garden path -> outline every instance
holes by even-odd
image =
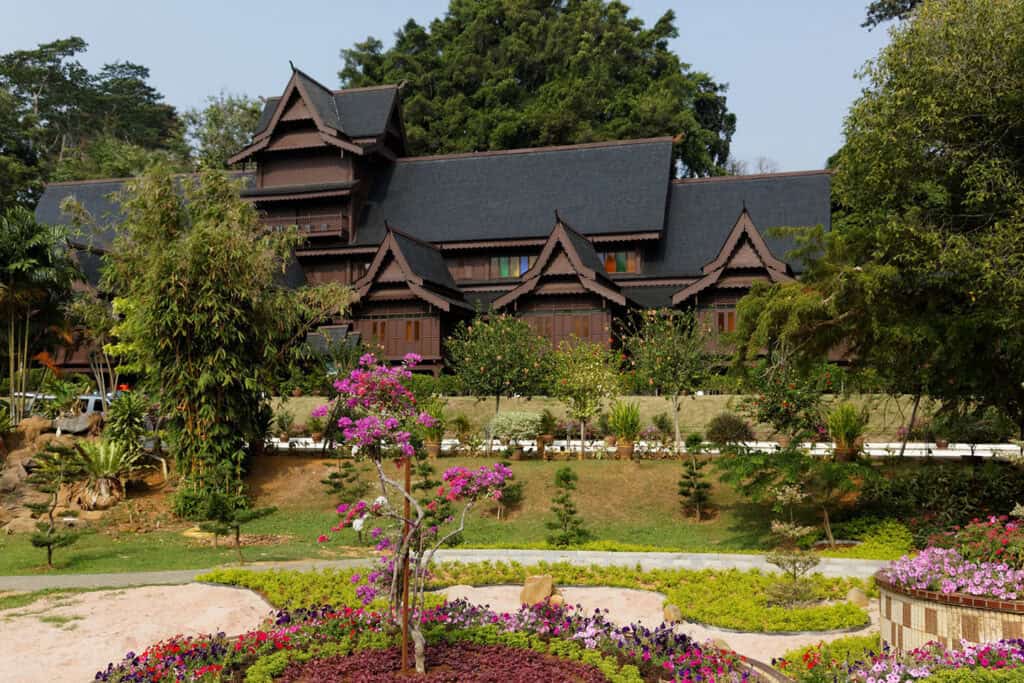
[[[542,562],[566,562],[577,565],[622,566],[640,566],[644,569],[728,569],[777,571],[765,561],[765,555],[751,554],[581,551],[564,550],[475,549],[444,549],[435,556],[436,561],[480,562],[485,561],[516,562],[527,565]],[[0,576],[0,591],[32,591],[55,588],[95,588],[187,583],[210,569],[127,573]],[[824,558],[815,570],[827,576],[869,577],[889,563],[882,561],[836,558]],[[248,569],[292,569],[301,570],[365,566],[368,561],[364,559],[327,561],[303,561],[272,563],[250,563],[244,566]]]
[[[62,595],[45,598],[23,607],[0,611],[0,679],[6,683],[61,683],[93,680],[95,673],[111,662],[118,661],[129,651],[140,652],[151,644],[178,634],[195,634],[222,631],[235,635],[257,626],[273,607],[252,591],[223,586],[189,584],[181,586],[158,586]]]
[[[858,631],[852,632],[794,634],[741,633],[687,623],[679,624],[677,630],[686,634],[699,643],[710,640],[723,641],[728,647],[745,656],[767,663],[790,650],[851,635],[865,635],[877,631],[879,618],[877,601],[873,601],[868,609],[871,623]],[[664,595],[650,591],[604,587],[559,587],[568,605],[579,605],[588,613],[598,608],[607,609],[609,620],[620,625],[636,622],[652,627],[662,624]],[[490,586],[484,587],[454,586],[443,591],[449,599],[464,598],[475,604],[486,605],[498,612],[518,610],[520,586]]]

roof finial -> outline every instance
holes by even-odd
[[[292,61],[292,60],[289,59],[289,65],[291,69],[293,72],[297,70]]]
[[[743,212],[747,212],[747,206],[746,208],[745,197],[742,201],[742,208]]]
[[[384,220],[384,224],[386,231],[387,232],[391,232],[392,230],[388,220],[386,219]]]
[[[564,224],[564,222],[561,217],[557,208],[555,208],[554,212],[556,223],[560,224]]]

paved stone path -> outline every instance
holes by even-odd
[[[577,565],[624,566],[640,566],[644,569],[728,569],[777,571],[765,561],[765,556],[755,554],[579,551],[494,549],[448,549],[437,552],[436,561],[480,562],[485,561],[516,562],[527,565],[542,562],[566,562]],[[95,588],[188,583],[209,569],[149,572],[12,576],[0,576],[0,591],[31,591],[54,588]],[[881,561],[831,558],[823,558],[816,571],[828,576],[845,576],[867,578],[888,563]],[[309,560],[273,563],[249,563],[243,567],[254,570],[277,569],[303,570],[365,566],[368,562],[365,558],[329,561]]]

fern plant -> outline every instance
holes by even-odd
[[[141,450],[135,450],[113,440],[85,441],[75,444],[77,465],[82,474],[83,481],[83,489],[80,501],[83,508],[87,510],[104,509],[111,507],[124,498],[125,493],[124,480],[138,469],[138,462],[141,457]]]

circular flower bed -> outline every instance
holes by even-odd
[[[976,645],[964,645],[957,649],[951,649],[935,643],[900,653],[859,636],[790,652],[774,664],[791,679],[800,683],[820,683],[826,681],[849,681],[861,683],[904,683],[921,680],[966,683],[970,681],[985,681],[991,683],[1024,679],[1024,640],[1007,640]]]
[[[709,645],[699,645],[667,624],[651,630],[640,625],[616,626],[599,610],[589,615],[578,608],[539,606],[501,614],[459,600],[417,614],[427,643],[427,660],[439,662],[439,677],[452,667],[452,652],[465,651],[460,646],[497,647],[503,654],[480,673],[498,675],[501,680],[512,680],[504,658],[519,660],[522,652],[558,669],[579,676],[581,681],[607,680],[625,683],[655,682],[665,680],[735,683],[760,680],[740,655]],[[337,666],[343,672],[355,662],[375,662],[373,670],[389,677],[390,649],[396,646],[399,632],[391,616],[356,608],[280,611],[263,628],[231,639],[223,634],[193,638],[175,638],[152,646],[140,654],[128,653],[124,660],[95,675],[97,680],[115,682],[154,682],[223,680],[268,683],[284,675],[294,677],[286,680],[347,680],[318,676]],[[543,675],[539,680],[577,680]],[[390,680],[386,678],[352,678],[356,680]]]
[[[528,649],[494,645],[456,644],[435,646],[429,649],[426,656],[427,674],[415,680],[433,683],[468,683],[562,681],[576,683],[602,683],[608,678],[595,666],[547,655],[541,655]],[[302,683],[310,681],[349,681],[363,683],[387,683],[409,679],[400,673],[400,651],[397,647],[381,650],[368,650],[349,655],[290,664],[276,680],[282,683]]]

